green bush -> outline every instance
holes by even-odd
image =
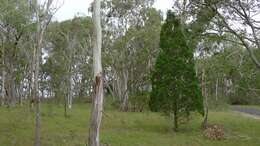
[[[136,94],[130,96],[129,100],[130,104],[130,110],[136,112],[142,112],[147,109],[148,109],[150,97],[150,93],[146,91],[142,92],[140,92]]]

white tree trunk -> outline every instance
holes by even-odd
[[[41,6],[40,5],[40,0],[36,0],[36,7],[35,5],[36,13],[37,28],[36,37],[35,56],[35,61],[34,79],[33,96],[35,100],[36,105],[35,118],[35,133],[34,146],[40,146],[40,105],[39,86],[38,80],[39,70],[40,58],[44,33],[51,19],[53,14],[49,13],[50,11],[53,0],[47,0],[43,7]],[[42,11],[45,13],[41,13],[39,12],[43,10],[40,10],[41,8],[45,9]]]
[[[37,16],[37,37],[36,39],[37,43],[35,49],[35,65],[34,78],[33,93],[33,97],[35,100],[36,105],[35,122],[35,137],[34,146],[40,146],[40,105],[39,88],[38,80],[39,70],[39,65],[41,50],[42,41],[43,33],[41,26],[41,24],[39,16]],[[37,11],[37,15],[39,14]]]
[[[73,79],[70,73],[69,85],[69,89],[68,100],[68,108],[71,109],[72,107],[73,96],[72,91],[73,90],[72,85]]]
[[[69,70],[68,83],[69,81],[68,86],[69,90],[68,91],[68,97],[67,99],[68,109],[72,109],[73,93],[73,67],[72,62],[74,54],[74,50],[73,50],[75,46],[76,42],[76,38],[74,37],[72,41],[69,40],[69,37],[67,37],[67,42],[68,40],[69,44],[68,50],[70,54],[69,59],[70,59],[69,64]]]
[[[31,76],[30,87],[31,85],[30,90],[31,90],[30,93],[30,108],[32,109],[34,107],[35,99],[34,92],[35,78],[35,67],[36,63],[35,65],[36,61],[35,62],[36,58],[36,48],[34,48],[33,53],[32,61],[31,70]]]
[[[94,38],[93,59],[93,65],[94,75],[93,94],[92,103],[91,116],[89,130],[88,145],[91,146],[100,146],[99,134],[102,117],[103,103],[103,86],[101,56],[102,36],[101,24],[100,9],[100,0],[94,0],[93,23],[94,21]]]

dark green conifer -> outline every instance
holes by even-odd
[[[175,16],[173,12],[169,11],[167,15],[167,19],[161,30],[160,41],[160,46],[161,50],[157,58],[154,70],[152,74],[152,88],[150,106],[153,111],[160,111],[165,113],[174,115],[174,121],[175,131],[178,127],[178,119],[180,116],[187,115],[192,111],[197,111],[203,114],[203,98],[199,87],[199,83],[195,73],[194,64],[193,49],[188,46],[187,43],[180,20]]]

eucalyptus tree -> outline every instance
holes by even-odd
[[[218,87],[224,87],[222,91],[219,93],[227,94],[222,96],[231,96],[230,91],[238,92],[234,89],[228,89],[233,87],[237,85],[236,80],[231,77],[232,76],[234,77],[236,73],[240,71],[244,61],[247,60],[245,57],[249,57],[255,65],[259,68],[259,57],[258,53],[259,47],[259,17],[258,19],[259,11],[260,1],[256,0],[242,1],[244,0],[234,0],[226,1],[218,0],[217,3],[208,5],[208,8],[212,10],[215,14],[209,25],[206,29],[206,31],[203,35],[207,38],[214,38],[216,42],[223,45],[224,50],[220,50],[215,54],[220,53],[220,55],[210,54],[212,55],[208,56],[209,60],[212,64],[211,68],[215,66],[215,67],[219,69],[218,76],[219,80],[212,76],[217,74],[213,73],[214,74],[209,73],[208,76],[214,78],[215,85],[215,93],[216,101],[218,97],[217,91],[222,89]],[[248,55],[243,51],[241,51],[241,47],[245,48],[249,55]],[[230,59],[226,59],[224,53],[230,53],[225,55],[231,58]],[[219,64],[214,63],[216,60]],[[211,87],[214,84],[210,83]],[[234,60],[230,61],[232,57]],[[211,52],[215,52],[212,49]],[[213,55],[212,58],[209,56]],[[223,61],[225,64],[224,66]]]
[[[19,1],[11,0],[9,1],[1,1],[1,5],[0,8],[1,12],[0,16],[1,50],[1,57],[2,67],[1,65],[2,73],[2,98],[2,102],[6,102],[10,106],[14,106],[22,98],[19,94],[23,85],[22,81],[26,73],[23,72],[24,67],[28,64],[29,60],[26,60],[26,58],[23,58],[26,52],[26,48],[23,44],[23,40],[25,40],[29,35],[28,31],[31,26],[32,20],[31,22],[32,13],[29,6],[28,1],[24,0]]]
[[[223,49],[211,55],[204,58],[205,59],[199,58],[197,60],[197,67],[200,70],[205,69],[205,73],[207,77],[206,81],[207,85],[209,101],[209,106],[212,107],[219,104],[219,103],[224,104],[230,103],[233,104],[255,104],[259,103],[259,85],[258,83],[259,77],[258,73],[259,71],[257,67],[251,60],[247,51],[240,45],[229,42],[224,45]],[[257,54],[260,52],[254,52]]]
[[[257,67],[260,68],[260,63],[259,58],[255,53],[255,49],[259,50],[260,48],[259,35],[259,26],[260,24],[258,16],[259,16],[260,1],[258,0],[248,0],[246,1],[242,0],[238,0],[222,1],[220,0],[218,4],[216,5],[211,5],[210,8],[216,12],[216,16],[212,23],[215,27],[211,28],[211,33],[212,35],[221,36],[222,40],[229,41],[238,44],[242,46],[247,50],[250,55],[250,57]],[[228,33],[236,37],[238,39],[234,40],[225,37]]]
[[[43,1],[33,0],[35,1],[31,1],[31,7],[34,9],[36,25],[35,39],[33,61],[34,62],[33,69],[32,80],[33,84],[32,93],[34,100],[33,98],[33,103],[37,104],[36,105],[35,116],[35,134],[34,145],[36,146],[40,146],[40,107],[39,86],[39,81],[38,83],[39,75],[41,54],[43,46],[44,36],[46,30],[50,22],[52,17],[58,9],[58,8],[53,6],[53,0],[48,0],[41,2]]]
[[[101,15],[101,1],[99,0],[95,0],[93,6],[93,16],[92,16],[94,28],[94,37],[93,44],[94,42],[93,53],[93,71],[94,75],[93,82],[93,93],[92,102],[91,113],[89,130],[88,141],[88,145],[91,146],[100,146],[100,128],[102,119],[103,109],[103,95],[104,97],[103,89],[103,78],[102,65],[101,61],[102,61],[101,57],[102,39]]]
[[[90,86],[92,80],[90,76],[91,74],[91,61],[90,63],[91,55],[91,43],[92,27],[93,27],[90,17],[79,17],[71,20],[67,20],[62,22],[55,22],[51,23],[47,31],[47,41],[49,44],[48,59],[47,57],[46,62],[43,66],[43,71],[46,75],[46,82],[49,83],[51,91],[47,92],[53,92],[58,104],[62,96],[64,99],[64,105],[65,111],[72,108],[72,101],[73,97],[87,96],[87,94],[79,92],[90,92],[91,88]]]
[[[104,48],[105,50],[105,57],[108,62],[105,69],[111,86],[112,87],[111,92],[117,102],[119,102],[119,106],[120,110],[124,111],[128,111],[129,99],[129,95],[134,94],[134,90],[141,89],[137,87],[145,83],[140,80],[149,81],[147,75],[149,72],[148,66],[151,66],[153,58],[158,47],[161,18],[160,13],[153,8],[152,9],[153,0],[136,1],[130,0],[126,1],[116,0],[107,0],[104,5],[105,5],[104,11],[106,18],[103,18],[107,21],[104,25],[105,33],[105,41],[104,42],[108,47]],[[143,72],[138,71],[140,74],[136,77],[137,72],[137,70],[142,68]],[[143,54],[147,53],[147,55]],[[138,64],[138,60],[140,61]]]

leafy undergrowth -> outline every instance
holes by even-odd
[[[218,141],[209,140],[204,137],[200,129],[202,118],[198,115],[194,114],[191,121],[187,124],[181,126],[178,133],[174,133],[172,130],[172,122],[168,119],[158,113],[145,112],[143,113],[122,113],[112,110],[106,111],[103,120],[101,135],[102,144],[103,143],[110,146],[246,146],[260,146],[260,121],[258,120],[242,117],[238,114],[226,111],[224,112],[210,112],[209,118],[211,123],[217,123],[225,126],[226,133],[224,140]],[[90,111],[89,109],[89,105],[77,104],[79,105],[74,105],[69,118],[64,118],[63,106],[46,105],[42,105],[41,140],[42,146],[84,146],[85,144],[88,129],[87,129]],[[30,112],[28,108],[25,106],[23,107],[11,108],[11,109],[0,107],[0,146],[33,146],[34,122],[34,113]]]

